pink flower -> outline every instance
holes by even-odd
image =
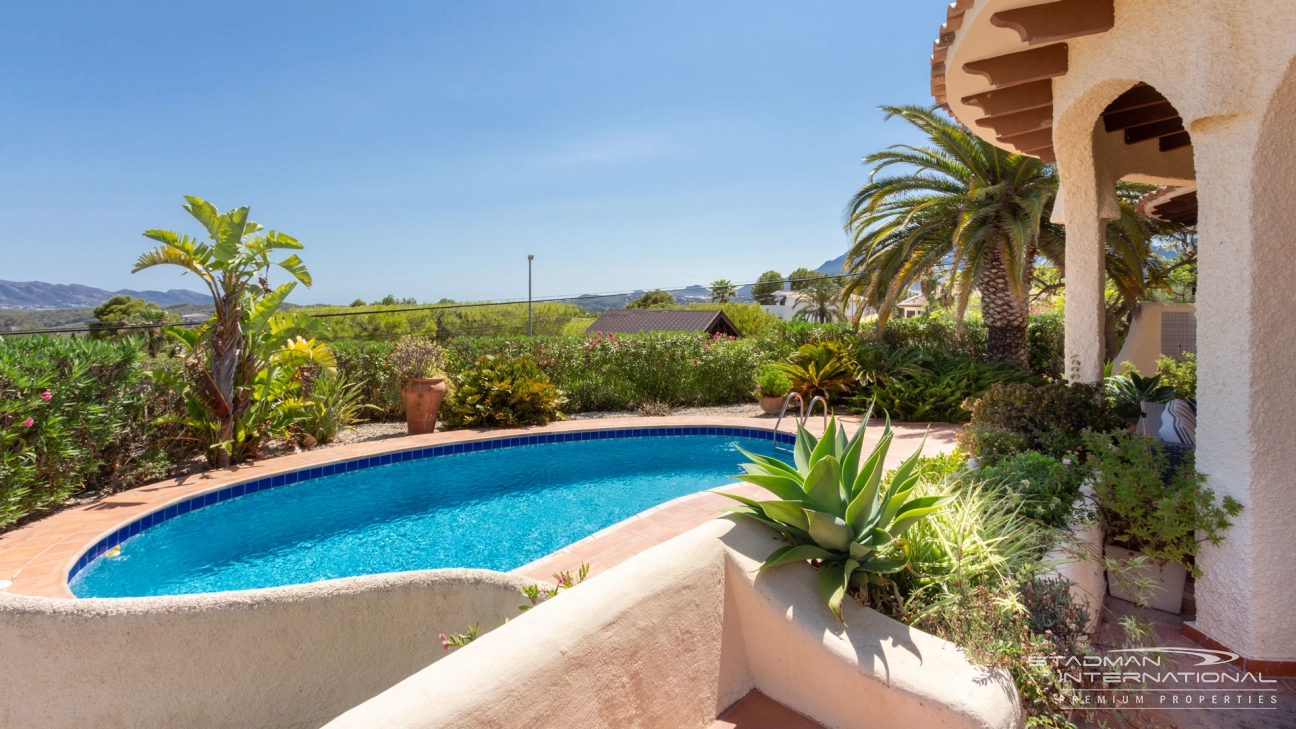
[[[1063,465],[1067,465],[1068,466],[1072,465],[1072,460],[1069,458],[1063,458],[1061,461]]]
[[[48,401],[52,400],[52,393],[47,390],[42,393],[41,397],[44,401]]]
[[[448,650],[451,646],[448,638],[445,633],[440,633],[439,637],[443,645],[443,649]]]
[[[29,417],[23,423],[23,427],[32,427],[34,423],[33,419]]]

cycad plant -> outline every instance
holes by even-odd
[[[813,342],[801,346],[786,362],[778,365],[792,383],[792,388],[808,400],[816,396],[820,396],[829,401],[832,395],[847,392],[856,380],[854,363],[848,354],[842,350],[841,346],[833,342]]]
[[[1135,369],[1131,367],[1121,374],[1106,377],[1104,385],[1108,398],[1115,407],[1130,409],[1137,407],[1139,412],[1138,432],[1146,432],[1147,403],[1163,403],[1168,402],[1176,397],[1174,389],[1161,383],[1161,374],[1145,378]]]
[[[894,437],[888,421],[880,441],[867,456],[863,453],[864,425],[849,439],[833,417],[821,439],[799,426],[794,452],[795,467],[775,458],[742,451],[752,461],[741,466],[747,472],[737,478],[768,490],[776,499],[759,501],[734,494],[719,492],[743,504],[730,510],[772,527],[792,543],[773,552],[758,569],[764,570],[791,563],[815,560],[819,565],[818,583],[824,600],[841,621],[841,603],[850,588],[861,587],[889,582],[882,576],[903,570],[909,564],[909,550],[904,535],[910,527],[940,510],[951,496],[912,497],[922,476],[914,471],[921,454],[921,447],[895,471],[889,480],[884,479],[886,455]]]

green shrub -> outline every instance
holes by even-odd
[[[1064,315],[1056,313],[1035,314],[1030,317],[1027,332],[1027,346],[1028,360],[1031,370],[1037,374],[1055,381],[1061,381],[1065,374],[1065,346]]]
[[[1229,495],[1218,503],[1213,491],[1204,487],[1205,477],[1195,471],[1191,455],[1179,469],[1170,469],[1160,441],[1153,437],[1123,432],[1111,434],[1088,432],[1083,435],[1089,455],[1085,465],[1092,475],[1104,527],[1109,540],[1129,550],[1141,552],[1151,558],[1181,562],[1197,577],[1202,576],[1193,561],[1198,542],[1207,541],[1218,545],[1223,539],[1222,533],[1231,526],[1230,518],[1238,515],[1243,507]]]
[[[437,336],[440,341],[452,340],[463,337],[503,336],[526,336],[528,332],[528,308],[526,303],[439,309],[434,310],[437,323]],[[531,309],[532,332],[537,336],[559,336],[571,320],[585,316],[584,310],[573,304],[554,302],[534,303]]]
[[[783,398],[791,391],[792,383],[783,371],[777,365],[767,364],[760,369],[757,378],[757,384],[760,396],[768,398]]]
[[[1001,365],[948,359],[928,360],[926,367],[911,367],[915,372],[904,372],[879,378],[873,386],[863,390],[854,398],[857,408],[863,410],[870,406],[880,409],[896,420],[914,422],[966,422],[971,414],[961,406],[966,399],[979,397],[997,383],[1024,383],[1035,379],[1033,375]]]
[[[1004,669],[1011,675],[1022,697],[1028,726],[1068,726],[1064,714],[1072,708],[1072,686],[1061,679],[1061,666],[1032,662],[1032,656],[1079,657],[1089,653],[1081,637],[1089,616],[1071,600],[1067,584],[1046,578],[1041,557],[1055,540],[1054,532],[1040,523],[1020,518],[1018,499],[995,488],[972,482],[941,486],[954,489],[955,498],[945,509],[912,528],[908,535],[911,569],[896,574],[897,593],[906,596],[902,604],[889,610],[906,623],[960,645],[974,662]]]
[[[452,378],[454,391],[440,412],[448,429],[545,425],[564,417],[559,410],[564,401],[563,394],[540,369],[536,362],[528,357],[508,358],[485,355],[477,359],[473,367]]]
[[[954,451],[920,458],[915,468],[915,473],[919,474],[924,481],[931,483],[939,483],[951,478],[963,472],[966,467],[966,456],[956,449]]]
[[[55,508],[70,495],[88,488],[119,490],[168,476],[175,462],[193,454],[175,427],[155,425],[155,419],[175,410],[179,403],[168,393],[157,388],[144,369],[139,339],[106,340],[33,337],[25,338],[0,338],[0,529],[29,514]]]
[[[482,338],[457,340],[448,346],[447,372],[460,372],[482,355],[532,358],[566,396],[568,412],[635,410],[648,403],[661,403],[671,406],[702,406],[751,401],[757,369],[768,360],[753,340],[710,337],[703,333],[656,333],[650,334],[593,336],[578,338]]]
[[[1074,503],[1079,496],[1083,470],[1078,466],[1041,453],[1030,451],[1002,458],[995,465],[981,469],[976,476],[985,483],[1012,495],[1019,502],[1022,515],[1054,528],[1065,528],[1072,515]]]
[[[761,333],[758,338],[758,347],[772,360],[784,359],[801,347],[807,344],[823,342],[834,342],[854,346],[859,338],[851,326],[843,322],[822,324],[799,321],[776,323]]]
[[[1157,364],[1162,383],[1173,389],[1178,398],[1195,398],[1197,387],[1197,359],[1195,353],[1185,352],[1178,358],[1163,356],[1158,360]]]
[[[771,328],[779,326],[781,320],[777,317],[766,312],[757,304],[730,303],[721,305],[717,304],[690,304],[687,308],[691,310],[722,310],[735,325],[744,337],[759,337]]]
[[[979,318],[969,316],[960,332],[955,321],[942,317],[919,316],[905,319],[889,319],[883,331],[881,341],[892,350],[911,348],[929,356],[955,357],[970,361],[985,361],[987,331]]]
[[[1084,454],[1080,431],[1089,430],[1107,432],[1128,426],[1132,423],[1112,410],[1105,402],[1102,388],[1094,385],[1050,383],[1039,386],[1024,384],[995,384],[981,397],[966,402],[964,406],[971,414],[971,421],[959,434],[958,441],[962,450],[970,456],[978,458],[983,466],[992,465],[1000,458],[1024,451],[1036,451],[1058,458]]]
[[[807,343],[833,341],[852,348],[864,343],[877,343],[888,351],[913,350],[924,356],[950,358],[978,362],[985,362],[987,330],[979,316],[967,316],[961,331],[953,318],[946,316],[921,316],[905,319],[892,318],[888,322],[879,340],[871,327],[857,331],[848,323],[817,324],[804,322],[779,323],[760,334],[760,347],[773,359],[783,359],[793,351]],[[1028,343],[1028,360],[1034,374],[1059,381],[1063,375],[1064,334],[1062,316],[1055,314],[1037,314],[1031,316],[1027,331]]]
[[[306,309],[312,315],[325,317],[333,331],[333,341],[388,341],[403,336],[437,337],[438,331],[435,310],[408,311],[410,305],[381,306],[376,304],[355,312],[354,307],[340,307],[313,306]]]
[[[348,429],[359,420],[361,413],[368,408],[362,402],[363,395],[358,385],[347,380],[344,374],[339,373],[319,378],[314,382],[306,401],[302,418],[294,427],[296,431],[309,436],[317,443],[327,443],[332,441],[344,430]]]
[[[359,389],[362,402],[370,407],[359,416],[377,420],[399,419],[404,417],[404,407],[399,388],[399,375],[390,358],[394,342],[336,341],[330,345],[335,357],[339,374]]]

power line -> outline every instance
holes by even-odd
[[[527,303],[527,299],[509,299],[496,301],[428,304],[404,307],[375,309],[355,307],[356,311],[346,311],[315,313],[309,314],[315,318],[355,317],[376,314],[401,313],[516,305]],[[207,321],[172,324],[106,325],[70,328],[58,328],[0,331],[0,336],[12,335],[63,334],[159,329],[165,326],[186,328],[207,325]],[[628,296],[647,291],[676,291],[688,289],[694,286],[680,286],[671,288],[641,289],[626,291],[575,295],[532,300],[533,303],[572,303],[584,299],[594,299],[618,296]],[[849,278],[846,274],[781,280],[788,284]],[[769,282],[752,282],[730,284],[735,288]],[[308,310],[319,305],[297,307]]]

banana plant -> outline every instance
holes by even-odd
[[[215,313],[193,342],[191,367],[197,388],[203,392],[209,418],[219,422],[219,443],[233,440],[236,423],[252,405],[250,394],[253,379],[260,368],[254,343],[249,340],[247,305],[250,291],[264,291],[258,302],[264,311],[252,313],[251,318],[269,320],[295,284],[270,289],[267,279],[271,263],[279,266],[308,288],[313,281],[302,260],[294,253],[277,261],[270,260],[277,250],[301,250],[304,246],[291,236],[270,230],[249,219],[249,208],[245,206],[221,214],[209,201],[186,195],[184,209],[207,230],[207,242],[168,230],[148,230],[143,235],[161,244],[140,256],[131,273],[162,265],[175,265],[198,277],[211,294]],[[217,452],[217,466],[229,465],[232,453],[222,448]]]
[[[736,477],[770,491],[776,499],[757,500],[730,493],[717,492],[742,503],[728,510],[779,530],[791,544],[774,551],[758,569],[765,570],[787,564],[815,560],[819,562],[818,582],[823,598],[836,617],[842,621],[841,602],[851,588],[886,582],[881,576],[905,569],[909,561],[908,542],[902,537],[913,525],[942,509],[952,496],[923,496],[912,498],[921,476],[915,472],[922,446],[898,468],[889,481],[884,481],[885,458],[895,436],[888,421],[881,439],[868,455],[863,450],[865,426],[849,439],[834,417],[820,439],[798,424],[793,466],[775,458],[741,451],[752,461],[741,466],[746,473]]]
[[[244,339],[233,409],[228,409],[209,369],[203,366],[202,349],[212,330],[210,326],[193,329],[170,327],[165,331],[181,345],[187,365],[183,373],[162,367],[153,372],[154,379],[176,391],[185,401],[185,416],[172,419],[192,429],[209,448],[209,457],[218,466],[222,454],[234,461],[257,455],[260,444],[268,437],[286,437],[289,429],[314,415],[315,406],[303,390],[303,376],[310,371],[329,377],[336,375],[336,360],[329,347],[315,337],[331,337],[330,329],[322,321],[298,311],[281,312],[277,309],[293,286],[290,282],[267,294],[258,289],[245,290],[240,326]]]

